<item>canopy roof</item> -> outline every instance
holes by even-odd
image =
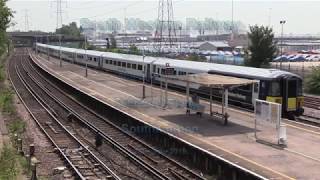
[[[220,75],[214,74],[201,73],[197,74],[184,75],[172,76],[168,76],[169,79],[182,81],[197,84],[201,86],[207,87],[226,88],[233,87],[250,84],[256,83],[258,82],[257,80],[253,80],[242,78],[233,77]]]

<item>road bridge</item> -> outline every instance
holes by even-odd
[[[40,32],[8,32],[8,35],[15,47],[30,47],[32,46],[34,42],[48,43],[48,42],[52,43],[56,43],[59,42],[59,35],[54,33]],[[84,37],[78,37],[66,35],[61,35],[61,41],[62,43],[71,42],[84,42]]]

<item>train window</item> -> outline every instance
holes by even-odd
[[[142,70],[142,65],[138,65],[138,70]]]
[[[121,62],[119,61],[118,60],[117,66],[121,66]]]
[[[297,95],[297,81],[295,80],[288,80],[288,97],[296,97]]]
[[[136,69],[136,64],[132,64],[132,69]]]
[[[244,86],[239,86],[239,89],[246,91],[250,91],[251,89],[251,85],[242,85]]]
[[[270,84],[269,91],[269,95],[274,96],[280,96],[280,83],[278,82],[271,82]]]
[[[122,62],[122,67],[126,67],[126,62]]]
[[[109,64],[113,64],[113,61],[111,60],[109,60]]]
[[[95,58],[93,58],[93,59],[95,63],[97,59]]]
[[[179,70],[178,75],[186,75],[186,72],[180,71]]]
[[[157,68],[157,72],[159,75],[160,71],[160,68]]]
[[[115,61],[113,61],[113,65],[116,65],[118,63]]]
[[[108,60],[105,60],[105,64],[108,64]]]
[[[153,72],[156,72],[156,65],[153,65]]]
[[[165,74],[165,69],[161,69],[161,74]]]
[[[89,57],[90,62],[92,59],[92,57]]]
[[[131,63],[127,63],[127,68],[131,68]]]

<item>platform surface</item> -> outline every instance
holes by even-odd
[[[280,149],[265,144],[256,142],[254,135],[254,121],[253,114],[235,109],[229,108],[228,112],[230,116],[229,124],[225,127],[221,121],[215,120],[209,115],[209,102],[201,100],[200,103],[206,106],[206,114],[200,118],[199,116],[192,114],[186,116],[185,109],[185,105],[186,99],[185,94],[169,91],[168,96],[168,106],[162,109],[161,104],[161,91],[158,87],[147,85],[146,92],[146,99],[142,100],[142,83],[137,81],[109,73],[91,69],[89,69],[87,78],[84,77],[85,71],[84,67],[70,63],[64,62],[62,67],[59,67],[59,61],[51,57],[48,61],[45,56],[37,56],[33,54],[35,56],[34,61],[43,68],[57,77],[89,94],[98,98],[106,103],[125,111],[130,114],[156,127],[160,128],[193,144],[235,163],[261,175],[271,179],[316,179],[320,178],[320,128],[301,124],[285,120],[282,121],[287,127],[288,148]],[[213,106],[214,111],[221,112],[221,106],[217,104]],[[275,134],[268,133],[265,137],[275,137]],[[164,90],[162,96],[164,98]]]

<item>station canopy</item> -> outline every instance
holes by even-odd
[[[221,75],[214,74],[200,73],[198,74],[183,75],[171,76],[167,76],[169,79],[174,80],[192,83],[193,84],[197,84],[202,87],[221,88],[230,88],[244,85],[257,83],[259,81],[242,78],[233,77]]]

